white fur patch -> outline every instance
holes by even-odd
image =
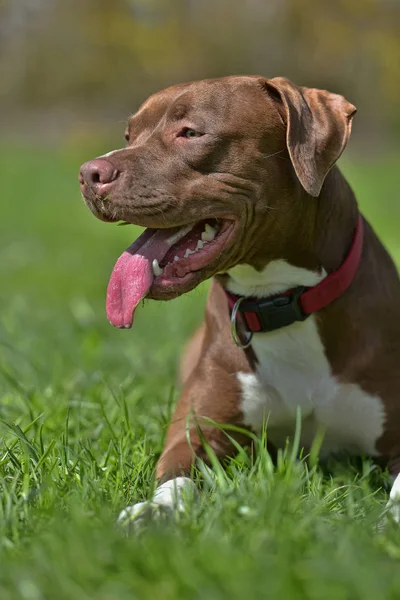
[[[260,297],[276,294],[301,285],[309,287],[316,285],[325,278],[326,274],[324,270],[318,273],[302,268],[293,266],[283,259],[272,261],[261,272],[248,265],[237,265],[228,271],[230,278],[227,287],[232,293],[245,296]]]
[[[400,473],[395,479],[390,493],[390,497],[386,507],[393,518],[395,522],[400,524]]]
[[[377,455],[375,444],[383,431],[385,415],[382,399],[364,392],[357,384],[341,384],[333,378],[316,325],[315,317],[311,315],[308,319],[269,333],[257,333],[253,335],[252,347],[258,360],[256,373],[237,373],[242,389],[242,409],[245,424],[250,426],[256,432],[260,430],[264,421],[268,421],[267,434],[269,439],[276,447],[284,447],[287,438],[293,436],[295,428],[297,409],[301,408],[302,424],[300,444],[308,450],[318,432],[323,433],[322,456],[343,451],[355,454],[363,453]],[[305,269],[294,267],[283,260],[272,261],[261,273],[245,265],[236,267],[229,272],[232,278],[227,287],[232,291],[240,295],[261,297],[267,294],[278,293],[299,285],[312,286],[322,280],[326,274],[312,272]]]
[[[119,149],[113,150],[102,155],[96,158],[106,158],[113,155],[114,154],[124,151],[127,148],[123,148]]]

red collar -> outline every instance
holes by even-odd
[[[352,244],[348,254],[341,266],[335,271],[326,276],[319,284],[311,288],[299,287],[280,294],[263,298],[252,298],[235,295],[225,289],[232,318],[233,331],[236,332],[236,312],[239,316],[239,319],[249,332],[268,332],[291,324],[296,321],[305,320],[309,315],[322,309],[341,296],[351,284],[358,268],[363,248],[363,218],[359,215]]]

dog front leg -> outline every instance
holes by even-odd
[[[196,489],[190,476],[198,457],[209,463],[207,445],[219,460],[235,454],[235,446],[229,438],[234,438],[240,445],[249,440],[245,434],[229,431],[229,437],[224,432],[223,425],[242,426],[242,416],[240,408],[241,390],[236,377],[215,366],[208,370],[199,366],[190,377],[185,385],[168,431],[164,449],[156,468],[156,478],[160,483],[151,501],[139,503],[125,509],[118,519],[122,522],[152,517],[158,514],[184,510],[185,496],[195,497]],[[221,428],[211,423],[221,424]]]

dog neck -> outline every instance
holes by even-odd
[[[222,282],[225,288],[236,295],[262,297],[280,293],[299,286],[312,287],[317,285],[330,273],[338,269],[343,262],[351,246],[358,217],[358,206],[352,190],[338,169],[334,167],[329,174],[319,198],[314,200],[307,196],[299,200],[304,203],[304,220],[285,237],[287,241],[282,246],[282,256],[266,259],[259,258],[256,266],[244,263],[237,265],[228,271]],[[308,207],[306,203],[314,204]]]

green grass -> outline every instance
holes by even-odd
[[[136,237],[132,228],[111,226],[95,220],[81,202],[75,176],[80,162],[104,148],[68,151],[11,148],[0,151],[0,170],[3,196],[0,229],[0,600],[54,600],[147,600],[285,598],[372,600],[400,597],[400,534],[395,526],[378,533],[376,524],[387,497],[387,476],[366,460],[358,468],[353,464],[336,464],[325,473],[317,464],[294,460],[290,451],[283,452],[275,469],[260,440],[255,456],[245,451],[223,471],[212,472],[204,468],[199,503],[190,505],[186,514],[127,536],[114,525],[119,511],[128,504],[145,499],[152,492],[154,467],[177,394],[175,379],[177,357],[184,341],[201,318],[206,287],[171,303],[149,303],[136,313],[134,328],[130,332],[116,331],[107,322],[104,312],[105,287],[115,258]],[[398,231],[400,204],[397,199],[397,157],[374,164],[345,163],[345,169],[365,211],[394,255],[400,258]]]

